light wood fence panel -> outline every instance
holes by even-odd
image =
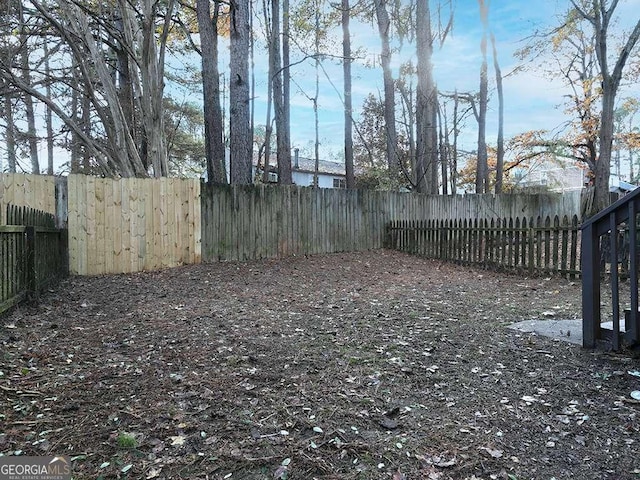
[[[124,273],[158,269],[201,262],[201,236],[200,187],[199,180],[162,178],[158,179],[108,179],[79,175],[71,175],[68,180],[70,269],[73,274],[90,275],[112,273]]]
[[[31,208],[54,214],[56,213],[56,202],[55,189],[56,177],[51,176],[22,174],[0,173],[0,225],[6,225],[6,206],[9,204]]]

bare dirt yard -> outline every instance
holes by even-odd
[[[631,351],[619,354],[586,350],[572,344],[506,328],[511,322],[544,317],[580,318],[580,283],[561,279],[529,278],[451,265],[386,251],[269,261],[196,265],[152,273],[68,279],[42,297],[38,305],[25,305],[0,318],[0,452],[6,455],[71,455],[75,479],[430,479],[640,479],[640,405],[628,395],[640,387],[640,379],[630,374],[640,370],[640,360]]]

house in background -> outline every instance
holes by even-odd
[[[319,188],[346,188],[346,171],[344,163],[319,160],[318,183]],[[314,182],[315,160],[308,158],[299,156],[298,149],[295,149],[295,154],[292,158],[292,176],[293,184],[300,186],[313,186]],[[269,183],[277,183],[278,178],[277,173],[277,161],[274,153],[271,157],[269,168]],[[257,175],[262,175],[262,168],[258,169],[258,153],[254,151],[252,162],[252,178],[256,179]],[[227,180],[230,181],[230,159],[228,148],[225,155]],[[205,168],[200,175],[202,179],[207,180],[207,173]]]
[[[558,165],[549,166],[543,165],[539,165],[535,168],[526,169],[522,168],[516,169],[514,174],[518,187],[535,189],[541,188],[560,193],[581,190],[589,184],[588,170],[579,166],[570,164],[566,166]],[[619,177],[612,174],[609,181],[609,188],[610,192],[624,195],[637,188],[637,186],[623,180]]]
[[[575,191],[583,189],[587,183],[587,177],[585,169],[575,165],[568,165],[564,166],[555,164],[551,166],[545,165],[536,165],[532,168],[519,168],[514,170],[514,178],[518,187],[521,188],[534,189],[539,188],[546,189],[552,192],[564,192]]]
[[[335,162],[320,160],[318,168],[318,188],[346,188],[346,173],[344,163]],[[300,186],[314,186],[315,159],[300,157],[297,149],[295,149],[295,153],[292,159],[292,179],[294,184]],[[270,162],[269,175],[271,184],[277,182],[277,171],[275,154],[273,155]],[[253,172],[255,176],[257,170],[258,156],[254,154],[253,165]]]
[[[611,174],[610,178],[609,187],[610,192],[617,193],[621,195],[625,195],[630,192],[636,189],[637,185],[632,184],[621,179],[616,175]]]

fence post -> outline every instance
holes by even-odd
[[[60,229],[66,229],[68,224],[68,184],[67,177],[56,177],[55,182],[55,197],[56,203],[55,226]]]
[[[65,277],[69,275],[69,259],[68,236],[68,229],[64,228],[66,229],[61,229],[58,235],[58,249],[59,255],[58,260],[60,264],[59,274]]]
[[[385,233],[383,237],[383,248],[388,249],[394,248],[392,246],[391,236],[393,221],[386,223],[385,229]]]
[[[25,230],[26,240],[26,264],[25,268],[26,274],[26,279],[27,295],[31,298],[37,298],[38,287],[37,284],[37,275],[36,234],[36,227],[32,226],[27,226]]]

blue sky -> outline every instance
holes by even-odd
[[[542,72],[527,70],[505,77],[505,138],[525,131],[541,129],[555,130],[567,120],[563,112],[563,95],[568,91],[560,82],[547,79]],[[477,92],[479,85],[479,73],[481,61],[480,42],[482,31],[477,0],[457,0],[454,9],[454,28],[441,49],[435,51],[433,61],[435,79],[441,91]],[[545,30],[559,22],[558,18],[567,8],[569,0],[492,0],[489,11],[490,27],[495,34],[500,64],[504,75],[514,70],[520,62],[512,56],[536,30]],[[364,98],[370,93],[382,96],[382,74],[380,68],[369,68],[364,65],[373,62],[379,57],[380,43],[376,26],[356,20],[351,25],[353,50],[360,48],[364,54],[353,63],[353,98],[354,116],[358,117]],[[292,138],[292,146],[301,148],[304,154],[311,155],[314,138],[314,118],[312,104],[303,92],[313,96],[315,73],[312,59],[292,68]],[[319,103],[321,158],[327,160],[341,158],[343,147],[343,106],[339,96],[327,78],[321,73]],[[256,124],[265,124],[267,55],[262,46],[256,45]],[[623,27],[634,24],[640,14],[640,0],[619,0],[618,13]],[[470,151],[475,150],[476,134],[475,121],[469,120],[460,140],[460,149]],[[338,61],[326,60],[322,64],[338,90],[342,91],[342,66]],[[488,114],[487,141],[494,144],[497,131],[497,101],[492,97]],[[415,62],[415,47],[406,43],[399,52],[394,52],[393,63],[396,78],[400,63],[410,59]],[[174,68],[189,62],[191,68],[200,69],[200,58],[192,54],[186,58],[169,57],[168,61]],[[337,56],[342,55],[341,30],[337,25],[328,40]],[[176,91],[169,81],[166,91],[178,100],[202,101],[198,95]],[[224,41],[220,44],[221,72],[228,69],[228,49]],[[634,95],[640,98],[640,87],[636,84],[621,90],[619,97]],[[68,159],[66,153],[59,150],[56,154],[57,166]],[[41,141],[40,154],[42,165],[46,157],[45,143]],[[490,63],[489,69],[491,94],[494,88],[493,70]],[[300,57],[293,53],[292,60],[296,61]],[[431,1],[432,11],[437,3]]]
[[[504,78],[505,114],[505,138],[527,130],[542,129],[554,130],[566,120],[562,104],[566,88],[558,81],[553,82],[534,70],[528,70]],[[439,90],[473,92],[479,89],[479,73],[481,61],[480,40],[482,33],[477,0],[459,0],[455,5],[454,29],[442,48],[433,54],[434,74]],[[513,55],[536,30],[543,30],[558,23],[558,16],[567,9],[568,1],[554,0],[508,0],[494,1],[490,4],[489,21],[496,38],[499,59],[504,76],[516,68],[520,62]],[[378,57],[380,41],[374,25],[352,22],[352,41],[354,50],[361,46],[366,52],[366,58],[355,62],[353,66],[353,103],[355,116],[359,113],[363,100],[369,92],[383,96],[381,68],[365,68],[364,62]],[[321,74],[321,89],[319,98],[321,155],[326,159],[343,150],[343,122],[342,103],[328,80]],[[311,102],[301,93],[296,85],[292,85],[292,141],[294,146],[308,149],[314,139],[314,122]],[[315,73],[311,62],[292,68],[292,75],[298,85],[313,95]],[[634,23],[640,13],[640,0],[622,0],[618,8],[622,18]],[[493,98],[489,106],[487,137],[489,143],[494,143],[497,132],[497,100]],[[400,52],[394,53],[395,77],[400,63],[409,59],[415,60],[415,46],[406,44]],[[338,89],[342,90],[342,68],[338,63],[327,60],[324,65]],[[475,122],[469,121],[467,130],[461,138],[463,150],[475,150]],[[256,101],[257,123],[264,123],[264,93],[258,91]],[[333,38],[337,56],[341,53],[341,33],[337,28]],[[493,69],[489,58],[490,89],[494,89]],[[637,85],[620,94],[640,94]],[[259,59],[257,65],[258,73],[262,65]]]

